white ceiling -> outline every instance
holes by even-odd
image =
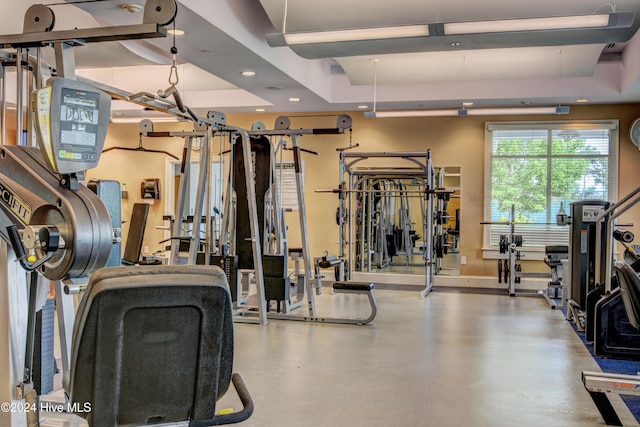
[[[451,46],[447,38],[436,47],[425,46],[428,52],[402,53],[406,46],[393,46],[393,52],[363,54],[354,44],[341,44],[335,48],[336,57],[305,59],[288,47],[270,47],[265,40],[266,34],[282,32],[285,0],[180,0],[176,25],[187,33],[176,38],[179,55],[180,90],[186,103],[196,111],[252,112],[259,107],[271,112],[348,111],[363,105],[373,108],[373,59],[376,57],[377,109],[443,108],[460,107],[462,101],[473,101],[475,106],[515,106],[525,102],[535,105],[573,105],[576,99],[587,98],[593,103],[617,103],[640,102],[640,36],[636,34],[640,21],[640,0],[618,0],[613,3],[618,11],[635,11],[634,27],[624,37],[631,39],[607,48],[606,43],[582,44],[586,37],[571,44],[554,45],[568,39],[563,36],[539,46],[521,46],[534,40],[467,37],[459,39],[461,46]],[[288,0],[285,31],[307,31],[379,26],[586,14],[611,11],[611,4],[599,0],[401,0],[393,2],[378,0]],[[78,74],[133,92],[154,92],[168,86],[171,37],[164,39],[93,44],[76,50]],[[125,0],[51,5],[57,19],[54,30],[140,23],[143,14],[132,14],[122,9]],[[21,33],[24,11],[36,1],[0,0],[0,27],[3,34]],[[139,114],[139,108],[116,105],[123,115]],[[256,77],[245,77],[239,73],[244,70],[256,71]],[[289,102],[290,97],[301,98],[300,102]],[[143,4],[143,0],[132,0],[127,3]],[[379,42],[373,50],[384,46]]]

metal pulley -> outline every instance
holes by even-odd
[[[276,120],[274,125],[274,129],[277,130],[287,130],[291,127],[290,126],[291,123],[289,118],[285,116],[279,116]]]
[[[177,3],[173,0],[147,0],[145,4],[143,18],[143,23],[147,24],[150,23],[156,23],[162,26],[165,26],[173,22],[177,14]]]
[[[144,119],[140,121],[139,125],[140,133],[144,135],[145,135],[154,131],[153,124],[153,122],[149,119]]]
[[[342,114],[338,116],[336,127],[340,129],[346,129],[351,127],[352,125],[352,119],[349,115],[345,114]]]
[[[23,26],[23,33],[33,33],[50,31],[54,28],[55,22],[55,15],[49,7],[41,4],[34,4],[28,8],[25,14]]]

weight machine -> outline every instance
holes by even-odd
[[[315,296],[321,293],[320,281],[312,281],[313,270],[308,239],[302,153],[303,149],[299,146],[299,137],[309,134],[341,134],[351,126],[351,117],[340,115],[335,128],[323,129],[290,129],[290,120],[286,117],[278,117],[273,130],[266,130],[262,123],[256,123],[248,134],[251,142],[249,150],[244,144],[241,150],[237,144],[232,149],[232,167],[224,201],[222,233],[218,246],[219,253],[229,257],[237,257],[237,267],[233,266],[238,292],[235,316],[235,321],[255,323],[257,317],[262,325],[267,323],[267,319],[293,320],[313,322],[366,324],[374,319],[377,309],[371,285],[361,286],[354,284],[333,286],[336,293],[353,293],[367,295],[372,311],[368,318],[334,318],[319,316],[316,309]],[[281,190],[277,184],[278,169],[274,160],[279,153],[282,165],[282,150],[286,149],[282,141],[273,145],[268,137],[290,138],[295,174],[295,182],[302,247],[298,250],[289,250],[283,211],[281,204]],[[301,261],[305,270],[302,274],[296,267],[296,286],[295,299],[291,294],[291,284],[288,275],[288,258],[290,254],[294,256],[297,267]],[[260,229],[255,238],[251,236],[252,247],[247,247],[247,216],[255,217]],[[249,292],[251,277],[255,280],[258,307],[249,306],[246,296]],[[246,186],[238,185],[238,177],[250,175],[252,182],[255,173],[256,190],[248,192]],[[306,315],[297,315],[292,311],[302,307],[306,301]],[[255,159],[254,173],[245,173],[251,159]],[[269,305],[272,300],[277,302],[277,312],[271,311]],[[280,302],[284,303],[280,312]]]
[[[599,211],[595,223],[595,249],[594,253],[596,286],[586,296],[586,329],[585,334],[587,341],[593,341],[595,354],[610,357],[640,359],[640,327],[635,317],[640,307],[636,305],[639,280],[636,273],[640,270],[640,254],[637,246],[630,245],[634,239],[633,233],[616,228],[617,218],[640,201],[640,186],[615,203]],[[620,242],[625,248],[623,253],[626,264],[618,263],[614,266],[614,241]]]

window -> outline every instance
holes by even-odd
[[[617,196],[617,175],[618,131],[617,121],[547,123],[535,122],[519,123],[486,123],[485,185],[485,220],[492,222],[508,222],[512,205],[515,213],[515,234],[523,235],[524,249],[542,250],[545,245],[568,244],[569,227],[559,227],[555,223],[560,204],[564,202],[565,211],[569,214],[569,203],[585,199],[615,200]],[[484,245],[486,249],[497,248],[500,235],[509,233],[509,225],[492,224],[485,227]]]

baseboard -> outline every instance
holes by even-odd
[[[506,283],[498,283],[497,277],[479,276],[451,276],[439,275],[435,277],[435,286],[471,288],[502,289],[507,289]],[[353,272],[353,281],[366,281],[374,283],[387,284],[410,285],[425,287],[425,276],[421,275],[381,273]],[[522,282],[516,286],[516,290],[525,290],[529,291],[546,289],[547,285],[548,279],[522,278]]]

